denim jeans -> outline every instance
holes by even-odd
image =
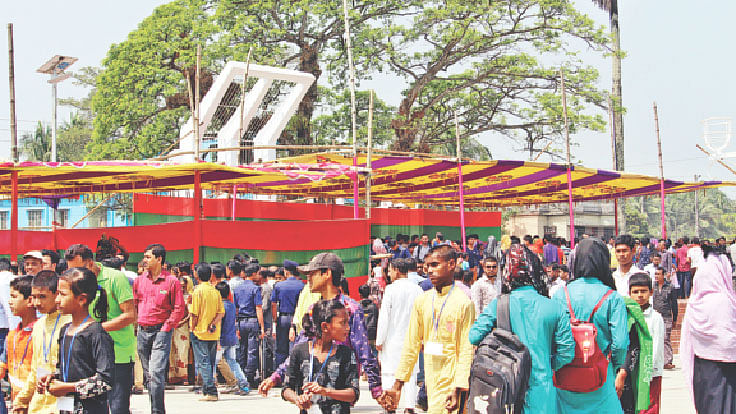
[[[203,384],[202,389],[202,394],[217,396],[218,394],[214,376],[215,365],[217,350],[217,345],[218,341],[214,340],[200,340],[195,336],[192,341],[192,347],[197,371],[202,377]]]
[[[258,366],[258,360],[260,328],[257,318],[250,318],[237,321],[237,327],[240,333],[240,343],[238,355],[238,361],[245,375],[250,380],[254,380]]]
[[[691,287],[691,272],[689,271],[682,272],[678,270],[677,275],[678,282],[680,286],[680,298],[684,299],[690,297]]]
[[[128,363],[115,363],[114,368],[112,386],[111,390],[107,394],[109,408],[111,414],[130,414],[130,396],[133,383],[133,376],[134,362]]]
[[[144,374],[145,381],[148,385],[148,389],[151,405],[151,414],[165,414],[164,394],[165,386],[165,381],[171,345],[172,332],[157,331],[149,332],[139,328],[137,339],[137,348]]]
[[[239,388],[248,387],[249,385],[241,368],[237,361],[236,356],[236,352],[238,345],[233,345],[222,347],[217,351],[216,366],[223,357],[225,361],[230,368],[237,381]]]
[[[276,341],[275,360],[274,367],[278,367],[282,365],[288,356],[291,350],[291,343],[289,340],[289,332],[293,316],[279,316],[277,321],[276,334]]]

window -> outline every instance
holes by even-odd
[[[7,211],[0,211],[0,230],[5,230],[9,229],[9,212]]]
[[[43,224],[43,210],[38,210],[35,209],[31,210],[27,210],[28,222],[28,227],[41,227]]]
[[[56,222],[58,223],[58,226],[63,227],[65,228],[69,226],[69,209],[58,209],[57,212]]]
[[[543,229],[543,234],[546,236],[550,236],[555,237],[556,235],[556,226],[544,226]]]

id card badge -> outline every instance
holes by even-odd
[[[65,396],[63,397],[57,397],[57,409],[60,411],[64,411],[73,412],[74,410],[74,397],[70,396]]]
[[[424,348],[424,354],[427,355],[442,356],[443,354],[443,346],[440,342],[429,341],[425,343]]]
[[[318,404],[318,397],[314,394],[311,399],[311,404],[307,411],[308,414],[320,414],[322,413],[321,409]]]

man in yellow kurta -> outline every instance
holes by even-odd
[[[14,411],[37,413],[58,413],[56,398],[48,393],[40,394],[36,392],[37,379],[44,375],[57,372],[59,334],[63,326],[71,321],[71,315],[61,315],[57,310],[56,302],[58,277],[54,271],[41,271],[34,278],[32,284],[32,302],[37,311],[44,314],[34,325],[31,336],[32,340],[33,353],[29,375],[23,388],[16,397],[13,403]]]
[[[413,308],[393,388],[385,393],[385,407],[395,410],[404,383],[410,379],[420,351],[423,347],[424,353],[425,383],[427,388],[429,413],[434,414],[452,412],[458,409],[460,392],[468,390],[470,370],[473,356],[473,348],[469,341],[469,331],[475,319],[474,305],[461,289],[455,289],[453,280],[456,264],[456,252],[449,245],[441,245],[433,248],[425,258],[428,268],[429,277],[435,288],[424,293],[416,299]]]

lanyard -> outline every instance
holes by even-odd
[[[22,358],[19,360],[13,363],[14,369],[14,374],[18,376],[19,369],[25,358],[26,357],[28,348],[31,341],[31,334],[29,334],[26,343]],[[14,345],[12,353],[13,357],[17,358],[17,351],[18,340],[21,332],[25,331],[25,328],[20,331],[16,332],[14,339]]]
[[[60,312],[56,318],[53,329],[51,333],[51,337],[48,343],[48,348],[46,342],[46,330],[44,326],[43,333],[43,339],[42,344],[44,360],[47,364],[49,360],[48,355],[50,352],[53,340],[54,340],[54,336],[61,314]]]
[[[314,344],[312,344],[312,349],[310,353],[310,363],[309,378],[308,382],[312,382],[313,376],[313,372],[314,348]],[[321,373],[325,366],[327,361],[329,358],[332,352],[334,345],[334,341],[333,341],[330,347],[330,349],[317,374]]]
[[[432,304],[433,311],[432,318],[432,323],[435,334],[437,333],[438,327],[441,317],[443,311],[448,299],[449,299],[451,293],[455,286],[454,282],[450,289],[441,307],[439,314],[435,320],[435,311],[434,300],[438,295],[435,290],[435,295],[433,295]]]
[[[89,315],[87,315],[80,325],[77,327],[77,331],[73,334],[67,353],[67,357],[64,361],[63,352],[65,344],[66,332],[62,338],[61,350],[62,358],[62,373],[64,382],[68,382],[68,376],[69,366],[71,358],[71,354],[73,347],[74,341],[77,334],[81,329],[85,322],[89,319]],[[71,325],[68,326],[71,327]]]

